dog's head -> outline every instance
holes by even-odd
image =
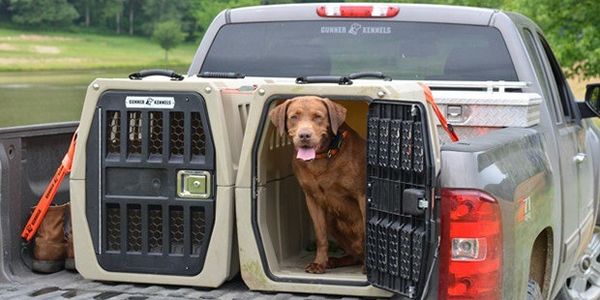
[[[339,128],[344,122],[346,115],[346,109],[342,106],[333,102],[326,98],[322,98],[314,96],[302,96],[287,100],[276,107],[270,113],[270,119],[277,128],[280,135],[288,134],[292,139],[294,145],[298,153],[298,159],[309,160],[314,159],[315,153],[325,151],[328,147],[332,137],[336,134]]]

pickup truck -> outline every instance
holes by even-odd
[[[353,274],[345,280],[278,276],[268,265],[269,258],[260,265],[247,265],[248,239],[257,232],[246,220],[244,207],[250,209],[250,199],[236,199],[237,235],[220,236],[234,246],[220,254],[234,262],[240,254],[242,278],[252,290],[286,293],[272,296],[278,298],[307,297],[288,293],[345,294],[344,284],[378,287],[377,295],[406,299],[476,299],[480,297],[510,299],[598,299],[600,295],[600,231],[596,225],[600,199],[600,129],[593,120],[600,116],[598,84],[589,87],[585,103],[576,101],[540,28],[522,15],[488,9],[445,6],[396,4],[303,4],[251,7],[222,11],[208,28],[185,78],[174,76],[171,82],[139,74],[131,80],[97,80],[89,88],[80,127],[98,129],[91,122],[100,118],[95,112],[97,98],[110,104],[97,91],[104,91],[126,104],[129,95],[160,93],[164,97],[165,86],[194,91],[191,102],[206,98],[213,101],[208,109],[212,121],[223,117],[241,120],[234,127],[217,128],[205,126],[217,145],[228,147],[204,151],[214,156],[202,163],[219,165],[219,156],[230,156],[232,173],[216,175],[233,178],[236,171],[250,173],[251,156],[242,158],[254,143],[242,132],[264,126],[253,123],[270,106],[254,107],[267,86],[287,90],[289,95],[309,91],[328,90],[361,92],[376,87],[393,92],[386,80],[361,79],[365,74],[392,80],[399,87],[425,83],[438,95],[445,93],[487,93],[498,98],[534,94],[541,98],[531,126],[505,126],[465,133],[459,142],[425,140],[423,147],[433,156],[424,164],[429,173],[426,186],[432,194],[418,204],[426,217],[418,219],[424,224],[423,255],[409,257],[421,270],[414,278],[395,287],[375,266],[369,264],[369,253],[380,256],[382,249],[369,248],[369,234],[376,234],[367,229],[367,275]],[[65,152],[78,122],[62,123],[0,129],[0,275],[0,297],[95,298],[249,298],[266,296],[246,288],[238,277],[211,291],[170,285],[189,285],[171,278],[190,271],[185,265],[169,265],[157,259],[155,266],[128,260],[129,251],[115,252],[123,262],[107,261],[100,250],[80,261],[87,247],[76,243],[90,240],[94,246],[104,241],[93,232],[88,239],[87,227],[106,223],[85,222],[85,230],[75,221],[77,269],[92,281],[65,271],[46,276],[28,271],[29,254],[18,236],[29,214]],[[81,200],[81,185],[90,175],[82,168],[71,176],[71,185],[79,190],[69,195],[69,184],[63,183],[55,203]],[[95,138],[77,147],[113,147],[114,135],[89,132],[84,136]],[[236,197],[248,194],[260,181],[245,186],[244,177],[238,174],[237,182],[229,179],[229,186],[213,183],[217,189],[230,189],[237,184]],[[81,206],[73,210],[74,215],[86,210],[87,218],[112,211]],[[137,140],[143,130],[119,135],[146,148],[150,142]],[[148,169],[151,161],[124,160],[128,168]],[[443,111],[449,119],[465,113],[445,106]],[[243,128],[222,138],[217,133],[237,126]],[[376,93],[366,102],[384,106],[375,100],[386,96]],[[217,228],[227,221],[218,216],[211,225]],[[245,97],[239,106],[228,102],[236,96]],[[79,160],[96,162],[94,157],[82,156],[80,149]],[[131,118],[120,122],[132,131]],[[167,201],[178,201],[174,195],[162,194]],[[127,183],[127,173],[113,173]],[[85,185],[94,193],[103,186]],[[173,132],[179,124],[165,121]],[[119,192],[127,188],[117,185],[109,189]],[[208,247],[217,239],[214,229]],[[235,275],[235,261],[228,269]],[[180,153],[196,153],[191,148]],[[151,279],[157,274],[167,279]],[[108,84],[114,90],[101,90]],[[191,133],[180,134],[190,140]],[[417,243],[409,237],[406,243]],[[104,263],[106,270],[96,268]],[[395,242],[390,234],[390,247]]]

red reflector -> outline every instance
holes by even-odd
[[[399,7],[386,5],[371,5],[367,6],[349,5],[325,5],[317,7],[317,14],[322,17],[354,18],[388,18],[395,17],[399,12]]]
[[[481,191],[458,189],[443,189],[441,195],[441,230],[439,299],[501,299],[502,261],[502,238],[501,217],[499,205],[493,197]]]

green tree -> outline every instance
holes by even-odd
[[[164,0],[144,0],[142,8],[142,12],[145,22],[141,27],[142,32],[149,34],[153,31],[156,24],[169,20],[176,21],[181,24],[184,31],[188,32],[188,25],[187,23],[195,10],[194,3],[196,1],[209,2],[202,0],[180,0],[176,1]]]
[[[80,16],[80,20],[78,20],[83,26],[88,27],[92,26],[92,21],[94,13],[96,10],[96,4],[97,6],[96,0],[71,0],[70,2],[78,12]]]
[[[9,4],[8,0],[0,0],[0,20],[6,20],[10,19],[10,14],[8,9],[9,5]]]
[[[114,30],[117,35],[121,33],[122,18],[124,10],[124,4],[125,0],[103,0],[101,4],[99,11],[99,16],[98,16],[101,20],[104,27]]]
[[[129,14],[129,22],[128,20],[129,28],[129,35],[134,35],[134,30],[135,24],[134,20],[135,18],[135,14],[137,7],[137,1],[135,0],[129,0],[128,10]]]
[[[165,65],[169,64],[168,63],[168,51],[174,48],[184,41],[185,37],[185,33],[181,29],[181,25],[174,21],[164,21],[156,25],[152,34],[152,39],[159,44],[161,48],[165,50]]]
[[[522,13],[537,23],[543,31],[552,49],[568,77],[581,76],[583,79],[600,75],[600,19],[600,6],[596,0],[514,0],[505,2],[504,8],[510,10]]]
[[[29,26],[63,26],[72,24],[73,20],[79,17],[78,13],[72,5],[65,0],[10,0],[9,4],[9,8],[12,12],[12,16],[11,20],[16,23]]]

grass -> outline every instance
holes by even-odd
[[[147,37],[115,36],[87,33],[46,32],[42,33],[10,29],[0,29],[0,72],[13,71],[60,70],[110,68],[132,68],[165,67],[164,59],[164,51]],[[191,43],[183,44],[169,52],[169,67],[190,65],[197,45]]]

